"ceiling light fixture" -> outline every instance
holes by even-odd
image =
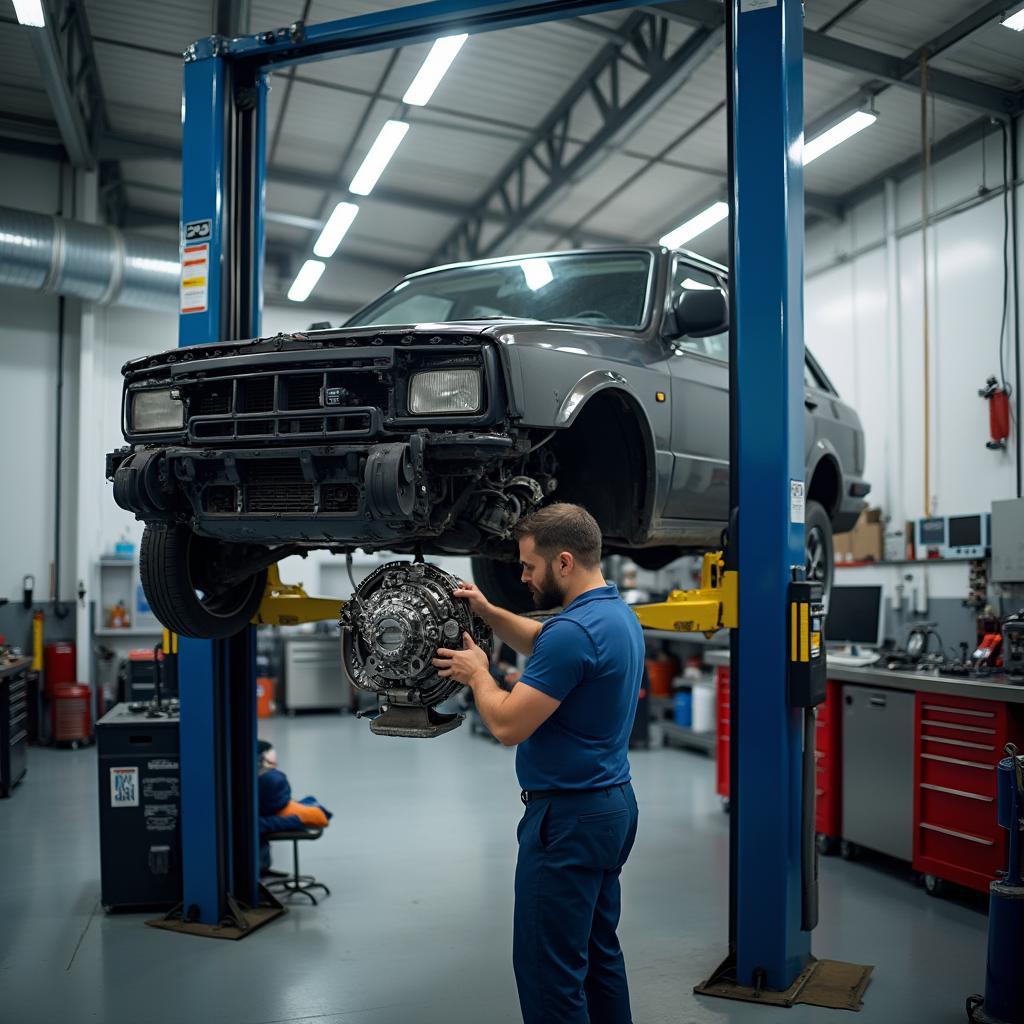
[[[316,256],[323,258],[329,258],[333,256],[359,211],[358,205],[347,202],[339,202],[325,224],[313,247],[313,251]]]
[[[294,302],[304,302],[308,297],[324,272],[326,264],[317,260],[310,259],[305,261],[295,278],[287,294],[287,298]]]
[[[41,0],[14,0],[14,7],[18,21],[21,25],[33,27],[45,27],[45,22],[42,4]]]
[[[1013,13],[1000,22],[1003,26],[1018,32],[1024,31],[1024,6],[1021,6]]]
[[[352,180],[348,189],[353,193],[365,196],[369,195],[409,129],[409,123],[389,119],[382,128]]]
[[[804,166],[876,122],[878,116],[875,112],[866,110],[856,110],[834,125],[805,143],[803,150],[803,164]]]
[[[426,105],[468,37],[467,33],[438,38],[434,43],[425,60],[403,98],[403,102],[409,105],[420,106]]]
[[[660,238],[659,243],[669,249],[675,249],[706,231],[726,218],[729,212],[728,204],[723,201],[717,201],[709,207]]]

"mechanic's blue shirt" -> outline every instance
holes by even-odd
[[[616,585],[610,584],[584,593],[544,624],[519,685],[528,685],[562,702],[555,712],[517,749],[516,766],[520,787],[529,790],[598,788],[629,782],[628,741],[634,721],[644,665],[644,642],[639,619],[620,597]]]

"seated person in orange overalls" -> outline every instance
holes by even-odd
[[[308,827],[322,828],[327,826],[332,814],[310,795],[297,802],[291,798],[291,788],[286,775],[277,768],[277,756],[271,744],[261,739],[258,744],[259,764],[258,787],[258,802],[261,874],[270,873],[270,845],[267,836],[276,832],[298,831]]]

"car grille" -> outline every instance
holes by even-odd
[[[320,513],[331,514],[349,514],[359,512],[360,488],[356,483],[326,481],[316,484],[305,479],[301,464],[296,459],[270,459],[266,460],[245,460],[240,485],[218,483],[207,486],[203,492],[202,505],[205,512],[214,515],[238,515],[240,490],[242,497],[241,508],[249,515],[272,514],[297,515]]]
[[[371,436],[378,428],[380,416],[389,414],[392,397],[390,370],[339,369],[320,372],[283,371],[196,382],[183,387],[187,401],[189,436],[196,442],[219,442],[286,437],[290,440]]]

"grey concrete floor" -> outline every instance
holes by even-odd
[[[316,1024],[512,1024],[520,1019],[509,959],[516,824],[521,811],[510,752],[470,733],[467,728],[428,743],[373,737],[364,722],[332,715],[267,721],[261,733],[274,741],[298,796],[311,791],[335,811],[334,823],[321,841],[304,848],[304,866],[329,884],[334,894],[317,906],[295,905],[287,915],[239,943],[160,932],[142,925],[143,915],[105,915],[99,904],[95,752],[31,749],[28,777],[10,800],[0,801],[0,1021],[20,1024],[97,1021],[106,1024],[265,1024],[304,1021]],[[963,1021],[963,998],[984,985],[986,921],[977,901],[930,898],[902,872],[871,863],[822,862],[821,923],[813,939],[818,956],[876,965],[861,1014],[804,1007],[784,1010],[697,998],[691,991],[723,955],[727,924],[727,820],[714,793],[713,761],[683,751],[658,749],[631,755],[641,817],[638,841],[625,873],[622,939],[627,958],[636,1024],[861,1022],[865,1024],[938,1024]]]

